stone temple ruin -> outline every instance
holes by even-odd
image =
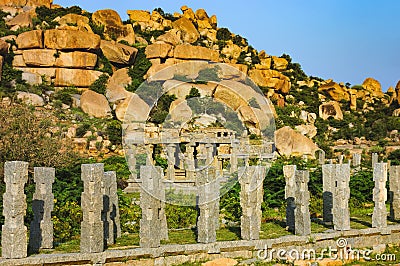
[[[180,91],[180,85],[187,89],[187,82],[176,82],[164,91],[152,90],[157,95],[140,94],[150,90],[139,91],[129,104],[124,126],[124,143],[127,161],[131,172],[125,192],[140,192],[140,205],[142,212],[139,231],[140,247],[121,250],[106,250],[121,234],[117,189],[116,172],[104,172],[104,164],[88,164],[80,166],[84,188],[81,199],[82,213],[80,254],[52,254],[27,257],[28,241],[24,218],[27,206],[24,186],[28,178],[28,162],[6,162],[4,167],[6,188],[3,200],[5,222],[2,228],[2,257],[0,265],[41,265],[45,262],[60,265],[73,264],[112,265],[129,260],[144,264],[173,265],[178,259],[184,262],[207,258],[226,257],[254,258],[259,250],[266,248],[325,248],[341,237],[346,237],[351,245],[363,247],[396,242],[400,236],[400,225],[387,225],[386,201],[390,200],[390,218],[397,221],[400,216],[400,167],[378,162],[378,157],[374,155],[373,170],[375,187],[373,192],[374,208],[371,229],[351,229],[349,207],[351,174],[361,170],[361,155],[354,155],[352,168],[341,156],[337,158],[337,165],[332,158],[326,165],[325,153],[320,150],[317,157],[322,168],[323,184],[323,224],[333,225],[333,230],[318,234],[312,234],[309,205],[312,197],[308,188],[310,177],[309,171],[297,169],[295,165],[284,165],[286,209],[286,226],[294,235],[273,239],[260,239],[262,220],[263,186],[274,152],[272,123],[265,121],[274,115],[269,111],[265,114],[263,108],[268,106],[248,82],[241,80],[241,74],[231,70],[230,75],[236,83],[213,84],[213,91],[208,96],[197,99],[186,99],[185,108],[178,110],[178,103],[161,124],[156,125],[149,120],[149,114],[162,94],[172,90],[175,94],[188,95]],[[55,170],[51,168],[35,168],[34,175],[36,189],[32,206],[34,215],[30,230],[29,248],[34,252],[53,247],[53,225],[51,219],[53,203],[52,185],[55,179]],[[168,227],[165,207],[167,203],[196,206],[198,211],[196,230],[197,244],[185,245],[162,245],[162,240],[168,240]],[[220,197],[238,182],[240,186],[240,207],[242,211],[240,222],[240,241],[217,241],[217,231],[220,227],[219,220]],[[215,103],[223,103],[239,115],[234,116]],[[190,196],[191,201],[180,201],[179,195]],[[158,76],[152,76],[159,84],[166,80]],[[389,199],[385,189],[389,175]],[[150,107],[143,111],[140,101]],[[194,68],[201,68],[195,64],[185,67]],[[169,72],[161,74],[171,77]]]

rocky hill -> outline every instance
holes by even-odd
[[[51,110],[59,119],[51,135],[60,135],[71,140],[82,155],[122,154],[118,133],[129,101],[140,84],[147,78],[167,67],[190,60],[200,60],[226,63],[248,75],[260,88],[266,97],[272,101],[276,109],[277,147],[280,155],[311,155],[320,147],[328,153],[334,152],[347,154],[361,150],[374,150],[386,155],[400,147],[399,137],[400,121],[400,84],[384,93],[378,80],[367,78],[360,86],[305,75],[299,63],[294,63],[288,55],[275,56],[254,49],[246,39],[218,26],[218,21],[215,15],[210,16],[204,9],[195,10],[183,5],[180,13],[169,14],[158,8],[152,11],[128,10],[129,20],[124,22],[116,11],[108,9],[90,13],[78,7],[65,8],[52,4],[52,0],[0,0],[0,49],[2,69],[0,92],[3,106],[9,106],[19,101],[35,106],[36,110]],[[193,84],[201,91],[204,84]],[[172,99],[166,107],[174,106]],[[287,138],[299,140],[288,143]]]

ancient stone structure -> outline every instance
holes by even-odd
[[[127,143],[125,148],[126,152],[126,158],[129,169],[131,173],[128,180],[127,181],[128,185],[124,190],[124,192],[129,193],[138,192],[140,189],[138,185],[139,179],[138,181],[136,166],[136,147]]]
[[[334,185],[335,185],[333,199],[333,219],[334,229],[341,231],[346,230],[350,230],[350,213],[348,204],[350,197],[350,188],[349,184],[350,180],[350,164],[338,164],[340,165],[335,165],[336,169]]]
[[[326,223],[332,223],[333,221],[333,214],[332,210],[333,206],[333,202],[334,184],[336,176],[336,169],[335,164],[324,164],[326,165],[322,165],[323,183],[323,221]]]
[[[54,206],[54,196],[52,192],[52,185],[55,180],[55,168],[34,167],[34,180],[36,184],[35,193],[33,194],[32,207],[34,217],[30,227],[30,234],[29,247],[32,252],[36,252],[42,249],[53,249],[53,231],[52,213]]]
[[[283,166],[283,171],[286,183],[285,188],[286,210],[286,224],[288,227],[289,231],[294,232],[295,228],[295,212],[296,204],[295,206],[296,184],[295,176],[296,170],[296,165],[287,165]]]
[[[103,201],[102,218],[104,229],[104,240],[105,246],[109,245],[114,244],[115,240],[114,229],[114,222],[111,214],[113,210],[113,204],[110,199],[110,194],[112,178],[113,174],[115,177],[115,172],[105,172],[103,176],[102,185]]]
[[[375,168],[375,164],[378,163],[379,157],[377,153],[372,153],[372,166],[373,170]]]
[[[83,216],[83,220],[81,224],[81,234],[80,249],[81,253],[91,253],[102,252],[104,249],[104,223],[102,220],[103,198],[101,183],[103,181],[104,171],[104,164],[84,164],[80,167],[82,172],[81,177],[84,183],[84,190],[81,197],[81,203]]]
[[[198,189],[198,203],[199,215],[197,221],[197,241],[200,243],[211,243],[216,242],[216,231],[219,226],[219,194],[220,185],[218,179],[216,179],[216,173],[215,168],[209,167],[197,172],[196,181],[196,185]]]
[[[387,212],[385,203],[387,199],[387,191],[386,187],[387,177],[387,171],[388,171],[386,163],[376,163],[374,166],[373,175],[375,186],[373,192],[373,198],[375,205],[372,217],[372,227],[379,228],[383,228],[387,226]]]
[[[315,153],[317,153],[318,163],[321,165],[325,164],[325,152],[323,150],[319,150]]]
[[[307,235],[311,234],[311,221],[310,217],[309,206],[310,194],[308,190],[309,175],[309,171],[296,171],[295,175],[296,185],[295,203],[296,207],[295,212],[295,231],[296,235]]]
[[[140,221],[140,246],[144,248],[152,248],[160,246],[160,241],[164,239],[168,239],[168,231],[166,222],[164,205],[165,197],[165,192],[162,177],[162,168],[149,165],[140,167],[140,174],[142,182],[140,197],[140,204],[142,211],[142,217]]]
[[[389,194],[390,196],[390,215],[393,220],[400,220],[400,166],[392,166],[391,165],[389,174],[390,190]]]
[[[3,195],[3,215],[5,218],[4,223],[2,226],[2,237],[1,241],[2,253],[2,258],[13,259],[27,257],[27,229],[24,223],[24,218],[27,206],[26,201],[26,196],[24,193],[24,186],[28,179],[28,162],[14,161],[12,162],[5,162],[4,167],[4,180],[6,187],[6,191]]]
[[[261,218],[262,216],[261,205],[263,201],[263,182],[265,175],[265,167],[259,166],[251,166],[247,167],[239,167],[239,181],[241,186],[240,199],[240,204],[242,209],[241,224],[241,235],[242,239],[247,240],[254,240],[259,239],[259,234],[261,227]]]
[[[352,162],[352,166],[355,168],[359,169],[361,164],[361,154],[359,153],[354,153],[352,159],[353,159]]]
[[[121,237],[121,231],[120,218],[119,207],[117,189],[117,177],[115,172],[105,172],[110,176],[111,186],[110,184],[109,197],[111,210],[110,215],[113,225],[112,231],[114,239]]]
[[[344,160],[344,155],[339,155],[338,158],[338,162],[339,164],[343,164]]]

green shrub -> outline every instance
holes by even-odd
[[[361,207],[364,203],[372,202],[372,195],[374,187],[373,174],[371,171],[367,171],[363,170],[365,171],[359,171],[353,174],[350,180],[350,201],[353,206],[357,206]]]
[[[106,89],[106,87],[109,77],[108,75],[104,74],[102,74],[97,80],[90,85],[89,89],[90,89],[100,94],[101,94],[105,95],[107,87]]]
[[[112,120],[107,123],[106,132],[107,135],[109,140],[114,144],[116,145],[120,145],[122,142],[122,125],[120,121],[116,120]]]
[[[197,88],[193,87],[192,87],[189,93],[185,98],[187,99],[200,97],[201,96]]]
[[[400,150],[394,150],[396,151],[392,151],[388,156],[388,160],[391,160],[391,165],[400,165]]]
[[[131,84],[128,85],[127,88],[128,91],[135,92],[138,87],[144,82],[144,76],[152,65],[150,61],[146,58],[145,52],[145,48],[138,48],[138,51],[134,65],[129,68],[128,73],[132,80]]]
[[[109,74],[107,75],[111,75],[113,74],[113,70],[112,65],[109,60],[105,57],[103,53],[101,51],[97,53],[98,57],[97,63],[95,69],[102,72]]]
[[[139,200],[139,198],[133,198],[138,195],[132,194],[126,194],[119,190],[118,189],[119,205],[120,215],[121,231],[125,233],[138,233],[139,231],[141,215],[141,209],[139,205],[134,204],[133,200]]]
[[[220,28],[217,30],[217,34],[216,36],[218,40],[227,41],[232,39],[231,32],[230,33],[229,29],[225,28]]]
[[[66,87],[68,88],[61,89],[55,92],[53,98],[53,100],[58,100],[65,104],[70,105],[72,105],[72,96],[73,94],[77,94],[79,93],[77,89],[73,87]]]

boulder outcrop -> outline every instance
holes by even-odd
[[[98,118],[104,118],[111,117],[111,109],[105,96],[103,95],[90,90],[86,90],[82,95],[80,99],[80,106],[82,110],[90,116],[92,116]]]
[[[331,102],[324,103],[319,106],[319,116],[323,119],[325,120],[329,118],[329,117],[333,117],[334,119],[341,120],[343,119],[343,114],[340,106],[338,102],[334,101],[329,101]]]
[[[91,50],[100,49],[100,36],[96,35],[97,34],[82,31],[74,30],[64,30],[52,29],[50,30],[46,30],[44,34],[44,43],[46,48],[56,49],[61,50],[65,50],[80,49]]]
[[[278,153],[282,155],[289,156],[296,156],[307,155],[315,159],[315,152],[319,149],[317,145],[310,139],[297,132],[291,128],[287,126],[279,129],[275,132],[275,142]]]

